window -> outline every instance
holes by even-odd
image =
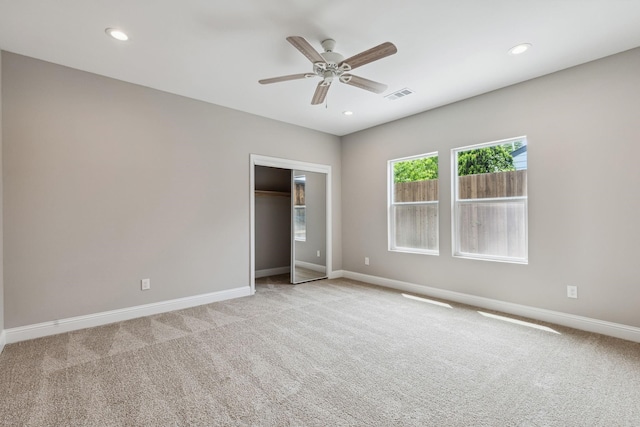
[[[294,235],[295,240],[302,241],[306,241],[306,216],[305,193],[306,176],[302,175],[300,176],[294,176]]]
[[[526,136],[512,139],[471,146],[452,150],[453,199],[453,255],[461,257],[523,263],[527,263],[527,143]]]
[[[394,251],[433,254],[437,255],[439,250],[438,193],[438,159],[437,152],[388,161],[388,228],[389,250]]]

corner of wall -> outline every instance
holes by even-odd
[[[4,282],[3,280],[4,274],[3,245],[4,245],[3,238],[3,186],[2,153],[2,83],[2,50],[0,50],[0,353],[1,353],[5,343],[4,322]]]

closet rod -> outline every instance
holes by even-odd
[[[291,197],[291,193],[287,192],[276,191],[260,190],[255,190],[255,195],[258,196],[282,197]]]

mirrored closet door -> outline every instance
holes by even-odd
[[[327,222],[326,213],[326,174],[301,170],[292,170],[291,205],[292,230],[291,255],[291,283],[295,284],[327,277],[326,246],[326,226]]]

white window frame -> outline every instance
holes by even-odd
[[[388,223],[388,250],[394,252],[421,254],[432,255],[438,256],[440,239],[439,232],[439,221],[440,217],[439,206],[439,200],[435,201],[413,202],[394,202],[394,164],[396,163],[430,157],[439,157],[437,151],[428,153],[411,156],[389,160],[387,163],[387,179],[388,189],[387,193],[388,197],[387,201]],[[404,247],[400,247],[395,244],[395,206],[410,205],[434,205],[438,206],[438,224],[436,228],[438,229],[438,240],[437,249],[425,249]],[[439,169],[438,171],[438,179],[440,179]],[[438,158],[438,163],[441,160]]]
[[[458,183],[458,153],[475,149],[498,145],[502,145],[523,140],[528,142],[526,136],[511,138],[456,148],[451,150],[451,174],[452,180],[451,189],[452,193],[451,200],[451,208],[452,256],[458,258],[522,264],[528,264],[528,196],[496,198],[458,199],[459,192]],[[459,214],[458,205],[469,203],[503,203],[516,202],[521,200],[524,205],[524,215],[525,227],[524,238],[525,254],[523,258],[468,253],[460,251]]]

